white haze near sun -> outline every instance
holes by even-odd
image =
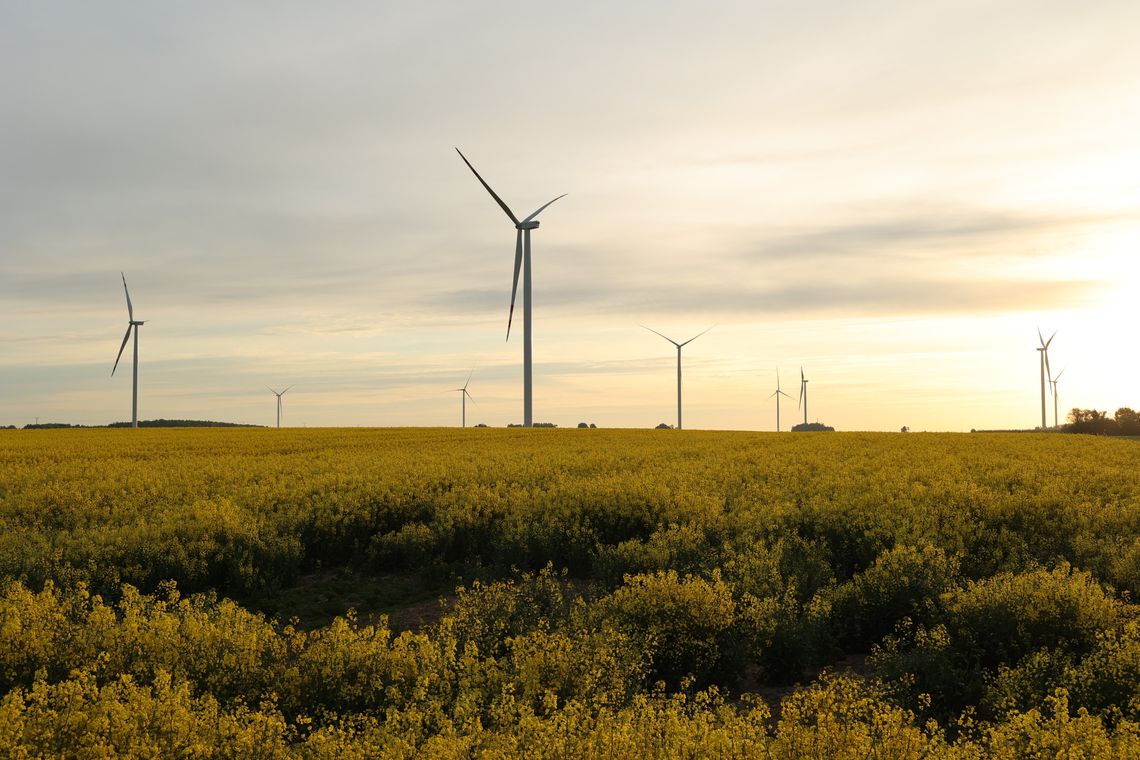
[[[1050,354],[1064,409],[1140,405],[1135,338],[1140,216],[1140,3],[955,2],[271,3],[12,2],[0,5],[0,425],[50,421],[97,424],[130,418],[130,348],[114,378],[108,376],[128,320],[118,272],[127,274],[140,328],[140,416],[273,423],[276,400],[264,386],[296,385],[283,399],[286,425],[458,425],[459,388],[473,366],[467,420],[498,426],[521,420],[521,330],[504,342],[514,245],[513,227],[454,153],[457,145],[520,217],[563,191],[534,235],[535,418],[563,425],[646,427],[675,420],[675,351],[639,323],[681,340],[718,325],[684,350],[685,427],[773,429],[776,368],[793,400],[781,407],[784,427],[795,422],[800,365],[809,379],[809,417],[848,431],[1034,427],[1041,419],[1036,328],[1058,333]]]

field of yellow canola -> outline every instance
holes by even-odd
[[[602,430],[120,429],[0,432],[0,756],[527,757],[920,757],[1017,757],[1035,753],[1140,754],[1140,506],[1140,443],[1062,435],[790,434]],[[385,617],[345,615],[306,630],[247,606],[329,569],[346,569],[363,584],[463,582],[430,623],[416,630],[394,632]]]

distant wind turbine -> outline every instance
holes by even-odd
[[[133,318],[133,308],[125,278],[125,274],[121,273],[127,303],[129,320],[128,327],[111,373],[113,376],[125,347],[133,332],[134,337],[133,346],[133,369],[132,392],[132,428],[138,428],[137,404],[138,374],[139,357],[138,352],[138,327],[146,323]]]
[[[452,389],[455,392],[460,392],[461,396],[461,413],[462,427],[466,428],[465,419],[465,403],[468,398],[472,398],[467,388],[473,372],[473,369],[469,374],[464,386],[460,388]]]
[[[1045,340],[1039,328],[1038,329],[1039,340],[1041,344],[1036,350],[1040,353],[1041,403],[1041,429],[1047,428],[1046,409],[1046,376],[1052,377],[1049,369],[1048,348],[1056,334],[1056,330],[1047,341]]]
[[[803,419],[805,426],[808,422],[807,399],[807,384],[809,381],[805,378],[802,366],[801,367],[801,380],[799,400],[797,406],[799,407],[800,403],[802,403],[804,415]]]
[[[1058,427],[1058,399],[1057,384],[1060,378],[1063,374],[1066,368],[1063,368],[1059,374],[1051,379],[1052,393],[1054,400],[1054,427]]]
[[[523,277],[523,323],[524,383],[524,427],[533,427],[532,393],[531,276],[531,231],[540,227],[536,218],[544,209],[565,195],[560,195],[540,207],[521,222],[505,203],[479,174],[458,148],[456,149],[461,158],[483,186],[512,221],[517,231],[511,301],[506,338],[509,340],[510,329],[513,318],[513,312],[521,268]]]
[[[790,395],[782,391],[780,385],[779,372],[777,368],[777,389],[768,398],[776,397],[776,412],[777,432],[781,432],[780,419],[780,397],[782,396],[790,398]]]
[[[268,386],[264,386],[276,396],[277,429],[281,427],[282,403],[282,396],[294,386],[290,386],[279,392]]]
[[[655,330],[644,325],[640,325],[645,329],[650,331],[665,339],[676,346],[677,352],[677,430],[682,429],[682,382],[681,359],[681,350],[684,346],[700,337],[712,329],[715,325],[708,328],[683,343],[678,343],[670,338]]]

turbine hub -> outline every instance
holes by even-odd
[[[517,229],[523,230],[527,230],[536,229],[541,225],[536,219],[531,221],[527,221],[521,222],[517,225]]]

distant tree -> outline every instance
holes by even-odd
[[[1108,419],[1107,413],[1092,409],[1083,409],[1073,408],[1068,415],[1069,422],[1063,429],[1068,432],[1098,435],[1112,435],[1117,434],[1117,423],[1115,419]]]
[[[584,422],[581,422],[576,426],[580,429],[588,429],[589,427],[588,423]]]
[[[478,424],[477,424],[473,427],[480,428],[485,428],[488,426],[484,423],[480,423]]]
[[[792,427],[791,432],[834,432],[834,428],[818,422],[811,423],[801,423]]]
[[[1140,436],[1140,413],[1137,412],[1130,408],[1125,407],[1117,410],[1114,416],[1118,435]]]
[[[596,429],[596,427],[597,427],[595,423],[590,423],[589,426],[592,429]]]
[[[900,430],[900,432],[904,433],[908,433],[909,431],[909,427],[904,425]]]
[[[673,427],[672,425],[663,422],[658,425],[655,429],[672,429]]]

